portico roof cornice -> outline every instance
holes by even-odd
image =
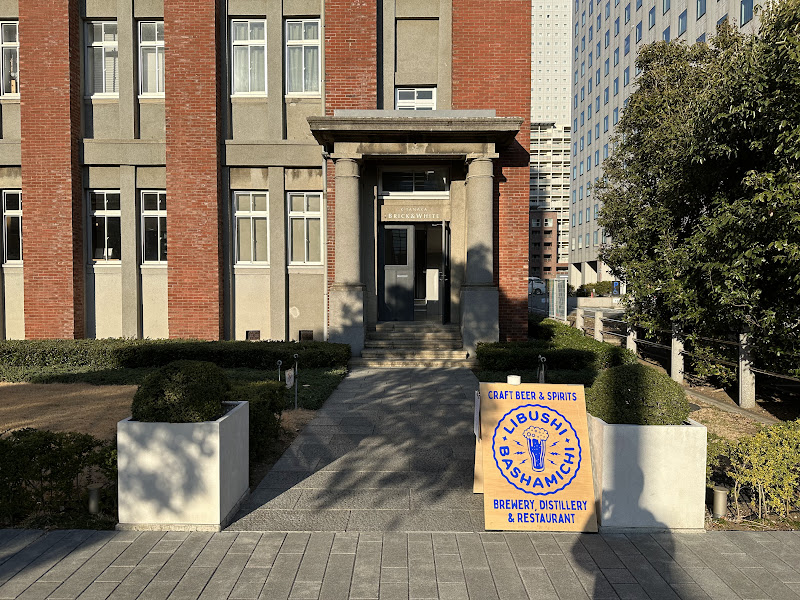
[[[455,142],[459,141],[504,144],[513,140],[523,123],[523,118],[490,116],[494,111],[433,111],[421,116],[417,113],[409,117],[409,111],[352,111],[339,112],[333,116],[312,116],[307,119],[314,137],[318,143],[328,148],[335,142]]]

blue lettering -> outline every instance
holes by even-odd
[[[529,485],[530,487],[531,481],[532,481],[530,476],[523,474],[522,475],[519,481],[523,484]]]
[[[520,469],[518,467],[514,467],[511,471],[511,474],[514,478],[519,477],[520,473]]]
[[[557,485],[558,481],[555,475],[553,475],[549,477],[545,477],[545,481],[546,483],[549,488],[551,484],[553,485]]]

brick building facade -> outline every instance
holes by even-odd
[[[350,342],[357,354],[368,332],[382,321],[425,321],[458,324],[467,352],[480,340],[525,338],[527,334],[528,215],[530,110],[530,7],[518,1],[439,0],[423,3],[407,0],[91,0],[7,0],[0,3],[2,57],[0,172],[4,219],[2,277],[0,281],[0,332],[4,338],[165,337],[212,339],[327,339]]]

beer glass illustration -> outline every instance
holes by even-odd
[[[546,446],[546,442],[549,434],[545,429],[537,427],[529,427],[522,433],[527,440],[529,452],[531,457],[533,471],[538,472],[544,471],[545,466]]]

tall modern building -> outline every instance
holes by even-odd
[[[531,122],[530,195],[530,244],[529,267],[530,275],[546,279],[568,274],[569,219],[571,82],[571,5],[569,0],[552,0],[548,3],[541,0],[533,0],[531,11]]]
[[[529,229],[530,6],[517,0],[193,0],[1,0],[0,5],[0,121],[0,189],[3,201],[3,251],[0,284],[0,338],[130,337],[224,339],[327,339],[351,343],[356,356],[370,331],[383,321],[446,323],[459,332],[466,351],[482,340],[527,338],[526,284]]]
[[[597,217],[602,208],[593,196],[591,187],[602,175],[603,162],[613,150],[610,140],[630,95],[636,88],[635,58],[642,45],[661,40],[677,40],[688,44],[703,42],[716,32],[717,25],[727,20],[749,33],[757,30],[757,20],[754,15],[754,0],[648,0],[574,0],[572,11],[572,122],[570,224],[570,283],[575,286],[611,279],[608,269],[597,257],[599,247],[605,240],[605,234],[597,224]]]

